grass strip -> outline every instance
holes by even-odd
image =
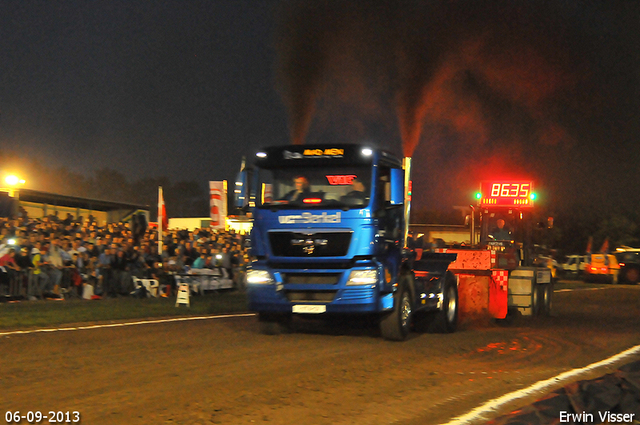
[[[223,292],[190,297],[190,308],[184,305],[176,306],[176,297],[162,298],[147,298],[141,299],[130,297],[126,297],[96,300],[87,300],[73,299],[61,301],[48,300],[44,301],[25,301],[10,303],[0,303],[0,329],[7,330],[27,329],[84,323],[118,321],[122,320],[167,317],[196,316],[200,315],[234,313],[247,311],[247,299],[245,293],[234,291]]]

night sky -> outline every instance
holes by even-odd
[[[165,1],[0,1],[0,148],[54,167],[64,166],[83,175],[102,167],[114,168],[130,179],[165,175],[174,180],[233,180],[243,155],[252,155],[259,146],[292,143],[364,142],[414,156],[414,198],[418,207],[440,208],[468,204],[481,179],[496,177],[533,177],[549,208],[584,208],[595,204],[614,209],[635,209],[640,193],[640,2],[514,1],[261,1],[255,0]]]

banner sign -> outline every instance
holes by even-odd
[[[227,215],[227,189],[226,180],[224,181],[210,181],[210,214],[211,220],[210,227],[216,229],[225,229],[225,223]]]

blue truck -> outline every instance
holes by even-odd
[[[340,315],[372,315],[378,320],[382,337],[389,340],[405,340],[416,321],[424,328],[439,332],[454,332],[458,321],[458,298],[456,278],[447,268],[457,254],[419,253],[412,249],[408,235],[408,220],[410,208],[410,158],[401,159],[384,150],[353,144],[333,145],[295,145],[263,148],[257,152],[252,165],[243,168],[237,180],[235,192],[236,203],[253,216],[253,226],[250,237],[252,262],[247,274],[247,287],[250,310],[257,312],[263,333],[277,333],[290,327],[294,315],[325,317]]]

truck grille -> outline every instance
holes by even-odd
[[[304,273],[296,274],[298,273],[282,273],[283,283],[288,284],[324,284],[333,285],[337,284],[341,274],[337,273],[326,273],[322,274]]]
[[[352,235],[352,231],[345,231],[341,232],[269,232],[269,241],[274,256],[291,257],[303,257],[307,258],[320,257],[332,257],[345,256],[348,251]]]
[[[325,302],[330,303],[335,297],[337,291],[285,291],[285,295],[290,302]]]

